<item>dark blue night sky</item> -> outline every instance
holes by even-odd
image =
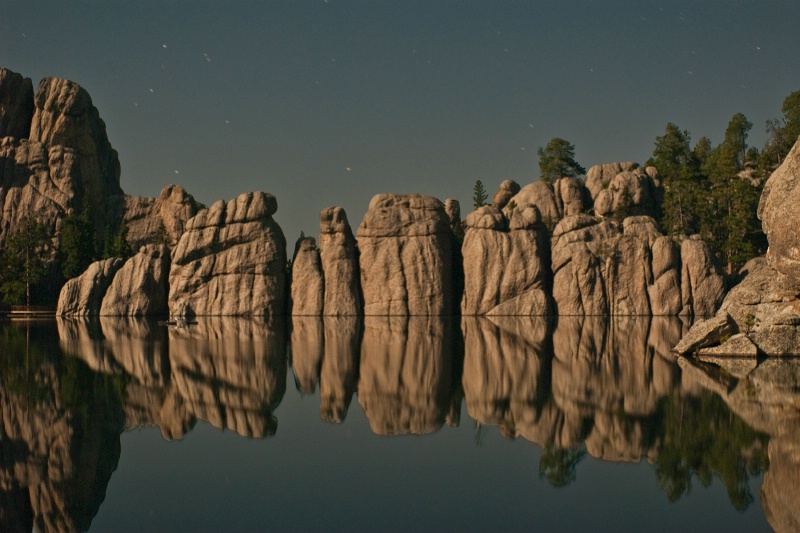
[[[765,141],[764,120],[780,116],[783,98],[800,87],[800,31],[800,3],[795,1],[577,2],[404,1],[116,2],[0,2],[0,64],[34,80],[53,75],[74,80],[89,90],[122,162],[122,187],[128,194],[155,196],[166,183],[179,182],[206,204],[252,190],[265,190],[278,196],[278,219],[291,244],[301,230],[316,236],[320,208],[344,205],[355,229],[374,194],[382,192],[416,192],[460,200],[464,214],[469,210],[474,180],[482,179],[491,195],[502,180],[512,178],[524,185],[538,178],[536,149],[555,136],[575,143],[577,159],[584,167],[614,161],[644,161],[651,155],[654,141],[670,121],[691,132],[694,141],[705,135],[718,143],[732,114],[742,112],[755,124],[749,142],[760,148]]]

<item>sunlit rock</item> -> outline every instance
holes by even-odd
[[[314,238],[307,237],[298,240],[292,262],[290,311],[293,316],[322,316],[325,295],[324,278],[320,257],[320,253]]]
[[[373,198],[357,232],[360,260],[361,284],[364,300],[364,313],[368,316],[448,315],[455,312],[454,267],[453,263],[455,239],[448,216],[439,200],[428,196],[418,195],[379,194]]]
[[[172,254],[172,265],[169,277],[169,309],[172,316],[247,316],[260,317],[282,315],[286,310],[286,243],[282,230],[271,216],[277,209],[277,201],[271,194],[257,192],[243,194],[227,203],[219,201],[207,209],[201,211],[187,223],[186,228]]]
[[[126,316],[137,317],[157,315],[164,316],[168,314],[167,298],[168,294],[168,280],[170,268],[170,250],[165,244],[144,246],[138,253],[127,259],[122,267],[115,274],[103,298],[99,313],[103,316]]]
[[[510,220],[494,206],[485,206],[471,213],[465,220],[466,231],[461,251],[463,257],[464,277],[464,295],[461,305],[462,315],[547,315],[550,310],[547,231],[535,206],[527,206],[514,209],[509,213]]]

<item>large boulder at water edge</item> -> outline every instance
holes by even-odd
[[[359,267],[359,255],[356,241],[343,208],[336,206],[321,210],[320,216],[320,239],[319,250],[324,278],[324,299],[323,314],[330,316],[360,315],[363,311]]]
[[[298,240],[292,262],[291,302],[291,314],[295,316],[321,316],[323,309],[325,289],[319,250],[316,245],[314,238],[306,237]]]
[[[117,257],[92,263],[83,274],[68,281],[61,290],[56,312],[58,316],[95,316],[99,314],[106,291],[111,284],[117,271],[123,266],[124,262]]]
[[[464,262],[464,296],[462,302],[462,313],[466,315],[539,315],[548,314],[550,310],[549,285],[549,248],[546,228],[542,222],[540,213],[534,204],[513,209],[510,213],[510,220],[495,206],[485,206],[471,213],[465,221],[466,229],[462,251]]]
[[[364,314],[369,315],[439,315],[453,313],[455,299],[453,273],[454,235],[442,202],[434,198],[421,195],[378,194],[373,198],[357,233],[360,256],[361,282],[364,299]]]
[[[676,243],[660,234],[653,219],[649,217],[627,217],[621,226],[610,220],[581,215],[564,218],[554,229],[552,241],[553,298],[558,315],[645,315],[708,314],[718,307],[724,293],[723,274],[713,261],[704,242],[693,239],[684,240],[678,253]]]
[[[264,316],[285,314],[286,308],[286,243],[282,230],[272,218],[277,209],[277,201],[271,194],[260,192],[243,194],[227,203],[219,201],[190,219],[174,251],[170,278],[169,307],[171,314],[178,316],[207,315],[229,315]]]
[[[167,301],[168,293],[168,279],[170,267],[170,251],[166,245],[150,245],[142,248],[140,252],[128,259],[122,267],[116,273],[103,298],[100,310],[100,315],[107,316],[135,316],[166,315],[168,311]]]

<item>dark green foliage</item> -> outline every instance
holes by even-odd
[[[106,241],[104,253],[104,258],[108,259],[114,257],[126,259],[133,255],[133,251],[127,241],[128,230],[126,224],[123,219],[115,235],[111,239]]]
[[[474,187],[473,202],[474,200],[474,208],[477,209],[485,205],[488,197],[485,190],[481,180],[477,180]]]
[[[586,450],[584,446],[566,449],[564,448],[559,448],[554,445],[548,445],[542,451],[539,463],[539,473],[541,478],[546,478],[554,487],[562,487],[567,485],[576,479],[576,468],[578,464],[586,455]]]
[[[66,280],[71,279],[81,274],[96,258],[96,254],[94,242],[95,234],[95,227],[88,210],[84,209],[79,216],[70,215],[63,219],[61,229],[59,247],[57,257],[60,264],[61,273]]]
[[[42,280],[47,272],[47,267],[52,258],[52,236],[45,225],[30,217],[26,217],[21,220],[18,232],[7,236],[0,260],[0,290],[6,302],[12,304],[31,304],[31,288]]]
[[[695,475],[703,486],[710,485],[714,475],[718,475],[726,488],[731,502],[737,510],[744,510],[753,500],[747,482],[750,475],[756,475],[767,468],[767,437],[754,431],[739,418],[731,415],[729,409],[717,395],[705,390],[699,397],[679,398],[673,395],[665,401],[663,433],[660,451],[655,463],[659,487],[666,492],[668,498],[672,503],[690,491],[692,479]]]
[[[704,166],[710,185],[710,197],[709,212],[704,225],[704,235],[724,265],[726,265],[728,274],[733,274],[748,260],[760,252],[764,240],[760,224],[756,217],[757,208],[761,191],[759,186],[753,185],[749,179],[742,174],[746,167],[748,149],[747,138],[752,125],[741,113],[733,116],[727,127],[723,143],[714,149]]]
[[[566,140],[559,138],[553,138],[548,143],[544,149],[539,146],[537,153],[539,157],[539,166],[541,174],[541,180],[547,183],[551,183],[556,180],[562,177],[577,177],[586,173],[585,169],[574,160],[574,146]]]
[[[702,139],[695,151],[690,148],[690,136],[688,131],[680,130],[674,123],[667,123],[664,135],[656,138],[655,147],[652,158],[647,162],[657,168],[662,179],[664,191],[664,198],[662,208],[661,223],[665,232],[672,235],[684,234],[689,235],[699,232],[706,195],[704,179],[700,171],[699,157],[706,157],[708,150],[707,139]]]

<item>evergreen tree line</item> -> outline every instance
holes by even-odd
[[[83,208],[79,214],[70,214],[62,220],[58,240],[46,224],[28,215],[20,221],[17,231],[8,235],[0,256],[0,301],[12,305],[52,305],[56,303],[61,288],[66,281],[83,273],[93,261],[112,257],[129,258],[133,253],[127,241],[128,229],[123,219],[116,229],[106,228],[105,239],[97,230],[88,208]]]
[[[748,145],[747,140],[753,125],[742,113],[736,113],[729,121],[722,142],[714,147],[708,137],[702,137],[692,146],[690,133],[669,122],[663,135],[657,137],[653,154],[647,163],[658,169],[664,191],[659,221],[663,232],[673,235],[685,235],[698,234],[707,241],[729,274],[736,273],[750,258],[766,253],[767,241],[757,217],[757,209],[762,190],[767,178],[782,162],[800,135],[800,91],[794,91],[783,101],[783,119],[771,119],[766,122],[766,131],[770,135],[762,150]]]
[[[762,150],[748,145],[747,140],[753,125],[743,114],[737,113],[730,119],[721,144],[714,146],[709,138],[703,136],[692,146],[690,133],[669,122],[664,134],[656,138],[653,155],[645,164],[658,168],[663,194],[656,217],[662,232],[669,235],[700,235],[709,245],[729,274],[736,273],[750,258],[766,253],[767,242],[756,213],[763,186],[767,178],[783,161],[800,135],[800,91],[794,91],[783,101],[783,119],[770,119],[765,123],[769,138]],[[543,181],[550,183],[561,177],[580,177],[587,171],[574,160],[574,145],[563,139],[554,138],[543,148],[538,149],[540,176]],[[623,191],[613,218],[620,221],[625,217],[631,201],[627,191]],[[475,199],[477,204],[481,197],[476,184]]]

